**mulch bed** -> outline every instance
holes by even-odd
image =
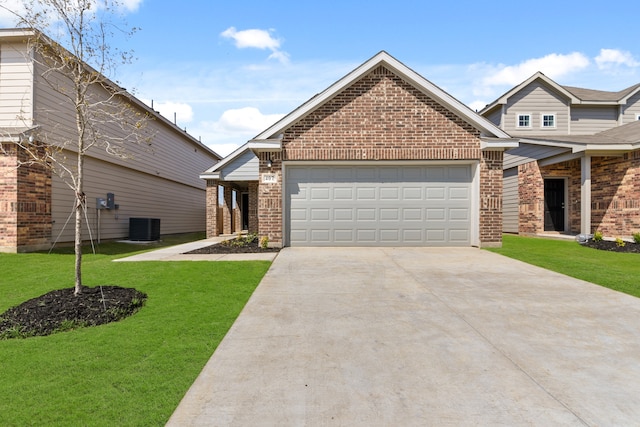
[[[635,243],[629,242],[625,242],[625,246],[618,246],[615,241],[607,241],[603,240],[599,241],[590,240],[585,243],[580,243],[583,245],[595,249],[609,251],[627,253],[640,253],[640,245]]]
[[[258,241],[246,242],[238,244],[234,241],[237,239],[232,239],[185,253],[187,254],[231,254],[252,253],[275,252],[280,251],[280,248],[261,248]]]
[[[74,295],[74,288],[55,290],[11,308],[0,315],[0,339],[19,338],[24,338],[32,336],[43,336],[58,332],[89,326],[94,326],[117,321],[132,315],[142,307],[148,295],[134,289],[115,286],[104,286],[92,288],[85,287],[80,295]]]

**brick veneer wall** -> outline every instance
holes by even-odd
[[[630,237],[635,233],[640,231],[640,151],[626,154],[622,157],[592,157],[592,232],[598,230],[608,237]]]
[[[480,148],[479,131],[381,65],[284,131],[281,153],[260,154],[260,173],[271,172],[277,174],[277,184],[259,184],[259,234],[268,236],[271,242],[282,244],[282,160],[480,160],[482,208],[480,226],[481,241],[495,245],[501,243],[502,169],[502,153],[482,153]],[[266,161],[269,155],[274,165],[271,169],[267,168]]]
[[[479,220],[480,240],[485,247],[494,246],[500,246],[502,241],[502,217],[503,195],[503,151],[484,151],[482,155],[480,170],[480,216]]]
[[[518,166],[519,211],[519,232],[526,234],[535,234],[543,230],[544,197],[544,182],[537,162],[535,161]]]
[[[259,233],[258,226],[258,181],[252,181],[248,183],[249,216],[248,233]]]
[[[17,167],[18,164],[28,160],[25,154],[13,144],[3,144],[3,150],[4,154],[0,154],[0,250],[8,252],[20,252],[45,248],[50,244],[52,227],[51,206],[51,172],[45,166],[24,164]]]
[[[525,234],[536,234],[544,232],[544,178],[566,178],[568,190],[567,198],[569,203],[565,206],[568,216],[568,223],[564,232],[580,233],[580,213],[581,183],[580,160],[577,159],[540,168],[536,161],[519,166],[518,180],[520,205],[519,210],[519,232]]]
[[[600,231],[607,237],[631,237],[633,233],[640,231],[640,152],[633,152],[620,157],[593,157],[591,161],[591,197],[592,201],[591,232]],[[544,178],[568,178],[568,202],[566,206],[569,222],[566,232],[577,234],[581,231],[581,168],[580,159],[539,168],[536,161],[519,166],[520,217],[520,233],[536,234],[544,231]]]
[[[206,183],[206,234],[208,238],[218,235],[218,192],[219,180],[207,180]]]

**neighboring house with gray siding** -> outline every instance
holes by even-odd
[[[63,227],[75,205],[75,195],[58,176],[36,166],[23,165],[16,167],[23,155],[12,142],[30,135],[37,136],[55,132],[72,140],[75,134],[75,116],[68,102],[42,80],[44,70],[39,62],[34,60],[27,41],[32,33],[27,30],[1,30],[0,35],[0,133],[5,154],[0,154],[0,252],[20,252],[48,248],[56,238],[60,242],[69,242],[74,240],[73,224]],[[152,137],[148,144],[129,144],[127,158],[114,157],[101,150],[89,151],[86,157],[84,190],[87,198],[88,220],[94,238],[109,239],[127,239],[129,232],[129,218],[160,218],[161,234],[168,234],[204,231],[206,226],[206,187],[197,175],[203,170],[220,160],[220,156],[171,122],[128,93],[125,101],[132,105],[135,111],[150,117],[147,128]],[[114,194],[116,208],[97,210],[97,199],[106,199],[108,193]],[[103,89],[95,87],[92,92],[99,95]],[[59,155],[75,156],[74,152],[68,151]],[[118,127],[108,129],[118,136]]]
[[[543,74],[538,72],[488,105],[479,113],[518,140],[520,146],[504,153],[504,215],[503,230],[510,233],[533,234],[549,233],[590,234],[599,229],[607,236],[629,238],[634,233],[640,231],[640,187],[636,184],[640,179],[640,83],[616,92],[587,89],[560,85]]]

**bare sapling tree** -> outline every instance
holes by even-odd
[[[151,136],[146,125],[151,117],[127,91],[111,80],[117,66],[132,62],[132,51],[118,49],[112,42],[127,40],[137,29],[124,29],[125,24],[122,18],[123,6],[116,0],[24,0],[21,11],[11,11],[16,15],[19,27],[28,33],[28,51],[33,65],[34,79],[49,88],[61,101],[56,111],[37,111],[24,117],[31,130],[29,134],[15,140],[19,150],[24,152],[22,163],[43,165],[60,178],[75,194],[75,294],[82,293],[82,260],[83,226],[86,220],[87,198],[84,191],[85,171],[85,156],[101,152],[122,158],[130,157],[132,144],[150,144]],[[0,5],[8,11],[8,6]]]

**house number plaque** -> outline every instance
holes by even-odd
[[[262,183],[271,184],[277,183],[277,178],[276,174],[270,173],[266,173],[262,174],[262,179],[261,181]]]

